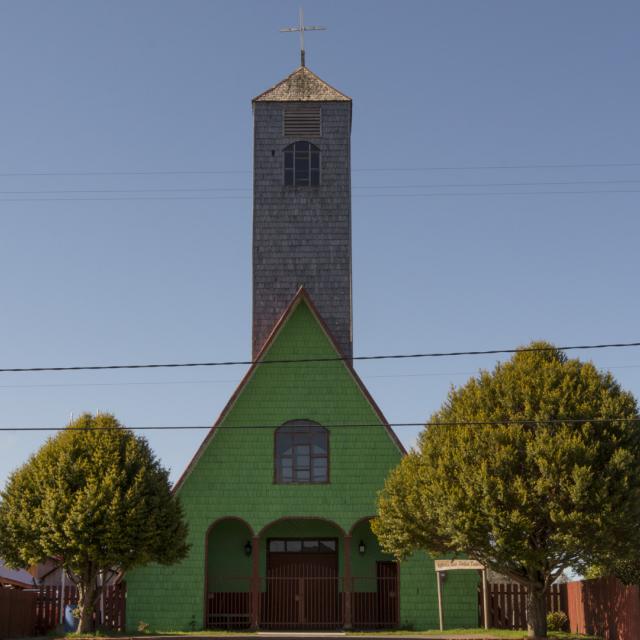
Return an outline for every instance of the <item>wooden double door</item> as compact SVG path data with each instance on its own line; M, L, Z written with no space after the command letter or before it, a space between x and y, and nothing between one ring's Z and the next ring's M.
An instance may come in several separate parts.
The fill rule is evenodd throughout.
M266 588L264 592L261 610L261 627L266 628L291 629L339 628L342 624L341 590L339 586L337 544L336 540L332 550L328 544L323 550L317 548L311 552L269 552L267 558Z

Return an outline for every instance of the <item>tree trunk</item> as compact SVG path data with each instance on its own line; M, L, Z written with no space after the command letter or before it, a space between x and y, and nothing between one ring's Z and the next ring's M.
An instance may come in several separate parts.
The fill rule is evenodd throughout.
M83 585L82 581L78 586L78 593L79 597L78 601L79 617L78 633L87 633L93 630L93 617L94 605L96 597L96 591L95 578L91 577Z
M527 618L528 638L538 640L547 638L547 624L546 617L547 613L546 590L541 586L537 586L529 585L527 597Z

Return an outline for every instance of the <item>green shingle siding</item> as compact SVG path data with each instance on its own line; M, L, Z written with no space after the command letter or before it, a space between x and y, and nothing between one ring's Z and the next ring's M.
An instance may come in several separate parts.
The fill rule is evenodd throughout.
M420 551L401 563L400 574L400 614L401 626L418 630L433 629L439 628L439 622L437 596L437 580L433 560ZM478 593L479 577L477 571L453 571L447 573L442 591L445 628L478 627Z
M389 470L399 462L401 453L342 361L317 363L274 364L257 367L178 490L189 526L190 554L181 564L169 567L153 565L131 571L127 576L127 625L133 630L141 619L157 630L189 630L194 622L196 629L202 628L205 578L205 550L207 530L215 520L235 515L246 521L256 534L268 524L285 516L326 518L348 532L360 519L375 514L375 499ZM326 426L330 432L330 483L321 485L277 485L273 483L273 429L263 425L279 425L292 419L309 419ZM419 554L401 564L401 620L404 625L422 628L437 626L437 605L435 575L432 563L425 554ZM263 358L272 360L311 357L335 357L336 352L303 299L287 319ZM475 601L477 577L459 574L448 578L445 588L447 626L477 626ZM353 557L354 576L363 568L363 560ZM369 550L371 561L384 556L371 546ZM327 527L318 523L316 535L324 535ZM278 536L285 530L281 524L272 529ZM351 427L330 425L364 424L375 426ZM261 552L262 564L266 556L263 540Z

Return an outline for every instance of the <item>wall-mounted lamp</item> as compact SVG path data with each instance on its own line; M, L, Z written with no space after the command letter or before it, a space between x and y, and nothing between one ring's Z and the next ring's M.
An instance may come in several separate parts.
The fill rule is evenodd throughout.
M252 552L252 544L250 540L247 540L247 541L244 546L244 551L246 556L251 556Z
M366 550L365 544L363 540L360 540L358 547L359 553L363 556Z

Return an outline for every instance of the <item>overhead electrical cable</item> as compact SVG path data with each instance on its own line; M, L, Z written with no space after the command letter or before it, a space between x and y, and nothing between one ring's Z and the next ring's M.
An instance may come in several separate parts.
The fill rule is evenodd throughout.
M456 183L413 184L397 185L353 185L352 189L400 189L465 188L540 186L603 185L608 184L640 184L640 179L615 179L613 180L587 180L565 181L528 181L524 182ZM251 192L251 187L201 187L152 187L131 189L127 188L81 189L58 189L44 190L40 189L20 190L0 190L0 195L94 194L135 194L213 192Z
M18 384L0 385L0 389L8 390L13 389L50 388L85 387L108 387L131 386L149 386L207 384L237 384L241 381L238 377L233 379L207 379L185 380L145 381L101 382L57 383L27 384ZM410 378L433 377L468 376L477 375L479 371L431 372L396 374L362 375L366 380L381 379ZM629 365L598 365L603 370L615 369L640 368L640 364L631 364Z
M378 168L354 169L354 171L363 172L387 172L399 171L403 172L412 171L452 171L459 170L463 171L472 170L517 170L540 169L604 168L627 167L635 167L640 166L640 163L556 163L554 164L513 164L491 165L460 165L438 166L410 167Z
M461 351L371 355L347 357L341 356L275 359L271 360L243 360L165 363L58 366L22 367L0 368L0 373L45 372L67 371L138 369L181 368L233 366L286 364L309 363L319 363L343 361L366 361L402 359L433 358L486 355L510 354L524 352L538 352L603 349L608 348L621 348L640 347L640 342L623 342L619 343L605 343L586 345L577 345L554 347L521 347L517 348Z
M626 189L594 189L590 190L550 190L528 191L494 191L472 192L445 192L409 193L353 194L353 199L376 198L407 198L460 197L513 196L577 195L608 194L638 194L640 190ZM36 197L0 198L0 202L94 202L101 201L105 202L128 201L199 201L222 200L249 200L251 195L175 196L167 195L150 196L74 197Z
M348 423L322 424L328 428L364 428L386 426L394 428L413 427L501 426L536 426L559 425L607 424L612 422L635 423L640 423L640 417L626 417L624 418L608 418L550 419L546 420L534 419L517 419L473 421L440 421L418 422L376 423ZM171 426L154 426L124 427L134 431L145 430L195 430L212 429L213 425L175 425ZM68 427L0 427L0 432L62 431ZM267 424L257 425L242 425L224 424L215 426L216 429L276 429L283 425L271 425ZM72 427L81 431L100 430L108 431L120 429L122 427L95 427Z
M367 198L401 198L444 197L456 197L515 196L575 195L604 194L638 194L640 190L622 190L612 189L610 190L581 190L541 191L483 192L450 192L398 194L357 194L353 196L354 199ZM252 196L230 195L228 196L140 196L112 197L64 198L0 198L0 202L10 202L14 203L25 202L106 202L129 201L200 201L223 200L249 200Z
M397 172L420 171L458 171L481 170L517 170L540 169L606 168L639 167L640 162L607 162L597 163L553 163L521 164L471 165L425 166L421 167L355 168L353 172ZM0 172L0 177L81 176L134 176L169 175L248 174L252 172L248 169L193 169L189 170L125 170L87 171L61 171L40 170L10 171Z

